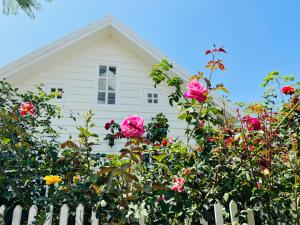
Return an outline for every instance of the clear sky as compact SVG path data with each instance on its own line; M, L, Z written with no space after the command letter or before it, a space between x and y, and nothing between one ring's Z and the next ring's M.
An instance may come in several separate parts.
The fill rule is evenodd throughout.
M5 16L0 13L0 66L8 63L40 47L107 15L113 15L151 44L160 49L178 64L191 73L195 73L199 70L206 72L205 65L208 59L204 54L205 50L211 47L213 43L224 46L228 53L224 57L224 62L227 69L224 73L216 73L214 80L222 83L230 89L230 98L234 101L246 101L251 102L260 98L262 91L259 84L267 73L275 70L279 71L284 75L293 74L300 78L300 0L294 0L148 0L52 0L52 2L43 2L44 9L36 14L36 18L32 19L21 12L16 16Z

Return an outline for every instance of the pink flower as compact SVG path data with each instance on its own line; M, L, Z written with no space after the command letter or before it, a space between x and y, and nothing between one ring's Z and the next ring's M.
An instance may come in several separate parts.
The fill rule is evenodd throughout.
M26 101L27 102L23 102L20 104L19 111L22 116L26 116L28 114L32 116L36 115L35 114L35 109L34 105L30 102Z
M187 85L187 92L184 93L184 97L189 98L195 99L199 101L200 102L202 102L206 100L208 92L207 88L202 84L196 80L191 80Z
M124 136L128 138L133 137L141 137L144 133L145 132L144 127L144 119L136 115L132 115L134 116L130 116L123 120L122 124L121 125L121 132Z
M243 119L245 120L247 129L251 131L256 130L256 131L261 129L261 125L259 119L257 118L252 117L248 115Z
M281 89L282 93L286 94L287 95L291 95L295 93L296 91L297 90L293 87L291 86L286 86Z
M183 186L185 181L184 178L181 177L177 179L178 178L175 178L173 179L174 183L174 184L171 189L174 191L181 192L183 192Z

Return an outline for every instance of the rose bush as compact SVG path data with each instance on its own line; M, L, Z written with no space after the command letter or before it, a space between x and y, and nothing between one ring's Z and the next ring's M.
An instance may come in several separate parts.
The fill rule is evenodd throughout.
M254 209L256 223L272 225L281 222L289 224L299 224L299 208L291 209L291 203L299 198L299 152L300 114L299 85L293 76L281 76L277 71L267 75L262 84L266 88L262 102L255 104L241 104L235 116L226 114L227 102L224 97L222 104L216 104L212 97L212 93L217 91L228 92L223 84L214 84L215 73L226 69L220 55L227 52L223 49L215 47L204 53L212 58L206 66L208 70L208 77L201 72L191 78L186 84L181 78L172 75L172 64L165 60L153 67L150 76L156 87L164 82L173 90L168 96L170 105L179 107L178 119L186 121L186 140L177 140L168 136L169 127L167 118L160 113L145 125L142 117L136 115L125 118L121 124L112 119L103 126L110 133L105 137L112 146L116 138L126 139L126 143L119 154L109 155L92 153L93 146L98 145L98 135L92 132L96 126L93 121L93 113L89 112L84 116L85 124L78 127L78 138L68 140L59 146L57 141L57 133L52 129L51 121L59 115L53 105L47 103L51 97L42 92L20 94L7 83L2 81L0 100L1 109L0 126L1 149L0 186L1 190L0 203L9 206L20 204L27 210L30 205L37 204L43 209L37 218L37 224L43 224L47 207L50 203L54 206L54 215L59 215L59 207L63 204L68 204L72 213L79 202L84 203L88 214L94 209L102 224L138 224L138 219L145 218L147 224L159 225L168 224L183 224L188 217L194 225L199 224L202 216L210 224L214 224L213 204L219 201L225 208L224 212L228 211L229 202L233 200L238 203L240 223L246 222L246 209ZM5 215L5 222L9 225L12 208ZM225 221L229 221L229 213L224 213ZM84 223L88 223L91 215L86 215ZM48 184L48 190L46 194L44 184ZM74 215L69 220L74 223ZM53 223L58 223L56 216Z

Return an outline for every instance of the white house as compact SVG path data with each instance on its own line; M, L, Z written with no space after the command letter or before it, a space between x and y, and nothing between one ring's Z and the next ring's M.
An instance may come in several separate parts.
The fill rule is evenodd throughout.
M53 100L62 107L65 118L55 121L56 125L63 128L61 140L66 140L70 134L75 137L78 132L75 127L82 122L81 115L91 109L95 114L95 122L98 126L94 129L100 136L102 144L94 150L99 151L111 152L119 149L119 142L114 148L110 148L103 140L105 133L104 124L111 119L120 122L129 115L140 115L147 121L157 113L162 112L168 117L170 125L170 135L174 137L182 137L184 133L185 123L177 119L177 109L169 106L167 97L170 91L165 85L155 89L148 76L153 64L167 57L145 42L121 23L114 17L109 16L83 28L5 66L0 69L0 79L5 77L8 81L21 90L33 90L36 84L44 83L49 91L64 91L63 97ZM173 73L186 80L192 76L174 63ZM80 114L76 123L68 117L71 111L75 115ZM221 102L219 97L215 94L214 98L217 104ZM234 115L233 111L228 107L227 114Z

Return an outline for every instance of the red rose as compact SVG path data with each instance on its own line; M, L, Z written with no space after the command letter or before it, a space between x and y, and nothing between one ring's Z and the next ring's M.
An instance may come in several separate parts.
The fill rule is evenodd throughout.
M283 94L290 95L294 94L296 91L296 89L294 87L290 86L286 86L284 87L283 87L281 91L282 91Z
M261 129L261 127L260 122L258 118L250 117L252 116L247 115L244 119L246 123L246 126L248 130L256 130L256 131Z
M106 130L110 129L111 124L110 123L106 123L105 126L104 126Z
M167 140L163 140L161 144L164 146L167 146L168 142Z

